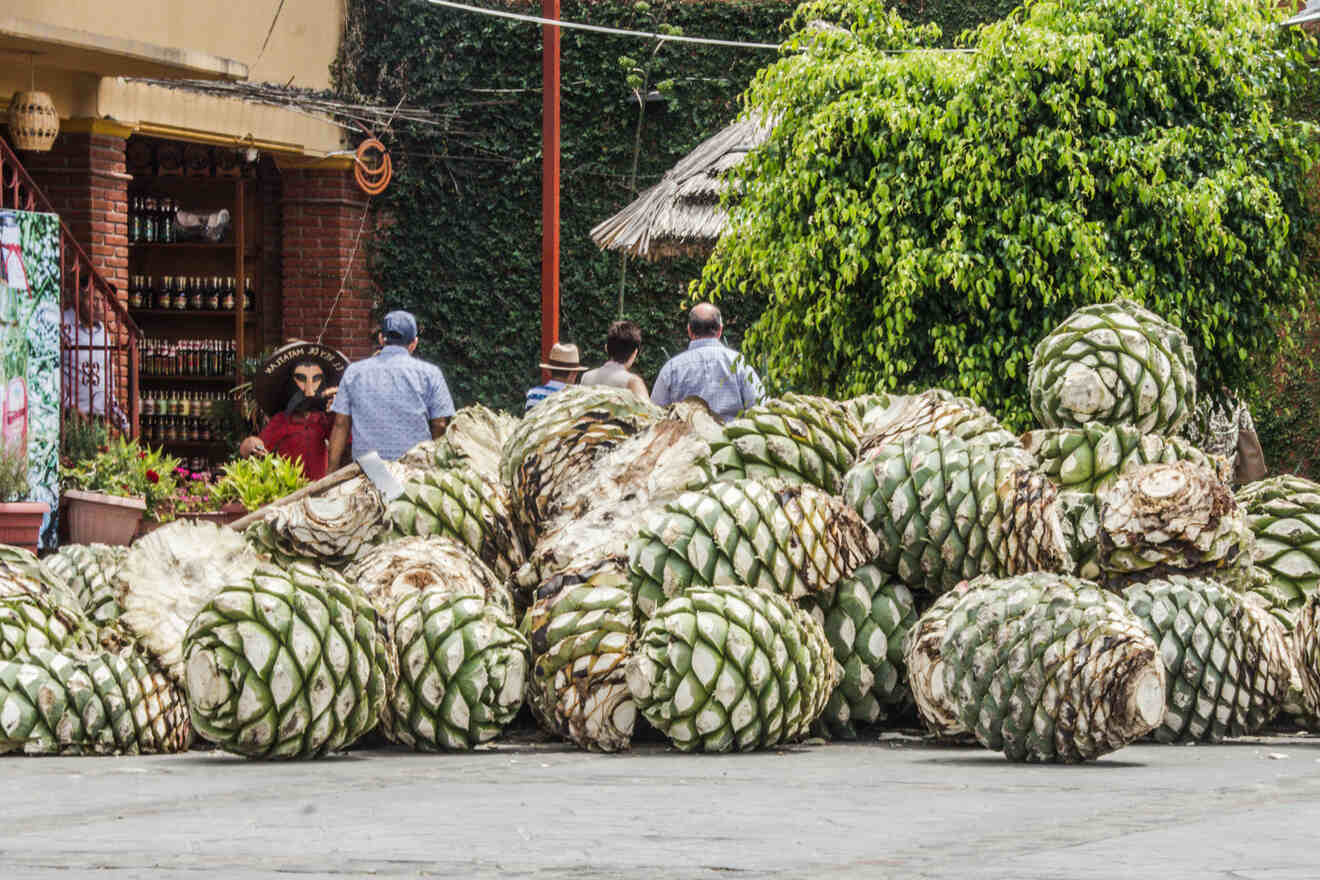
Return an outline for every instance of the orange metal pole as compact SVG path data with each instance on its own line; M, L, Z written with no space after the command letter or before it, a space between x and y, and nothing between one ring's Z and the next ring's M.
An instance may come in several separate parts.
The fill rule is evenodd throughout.
M541 288L542 321L541 344L542 361L547 360L552 346L559 341L559 232L560 124L560 27L543 24L543 170L542 203L543 213ZM560 0L542 0L542 18L560 19Z

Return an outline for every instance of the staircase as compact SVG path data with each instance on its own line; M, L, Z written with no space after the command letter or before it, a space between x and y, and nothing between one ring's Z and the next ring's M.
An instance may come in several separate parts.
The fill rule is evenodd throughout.
M138 364L140 331L118 299L115 288L98 272L61 218L60 225L61 306L64 317L61 323L61 410L65 416L82 417L90 414L105 416L108 426L114 431L134 438L138 437ZM28 174L9 144L0 137L0 209L56 214L48 199Z

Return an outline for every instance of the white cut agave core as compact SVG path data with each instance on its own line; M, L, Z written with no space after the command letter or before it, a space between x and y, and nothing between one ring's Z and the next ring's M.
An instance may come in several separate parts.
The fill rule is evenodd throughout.
M184 682L182 643L190 622L208 601L223 588L246 581L260 560L240 533L214 524L181 520L167 524L134 543L115 578L123 611L120 619L153 654L176 683Z

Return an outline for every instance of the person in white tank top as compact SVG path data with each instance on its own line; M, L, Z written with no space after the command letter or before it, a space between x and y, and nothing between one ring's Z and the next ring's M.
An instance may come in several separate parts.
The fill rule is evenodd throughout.
M635 361L640 350L641 332L639 326L631 321L622 320L612 323L607 334L606 349L610 359L603 366L583 373L580 385L602 385L630 389L641 398L650 400L644 379L629 370Z

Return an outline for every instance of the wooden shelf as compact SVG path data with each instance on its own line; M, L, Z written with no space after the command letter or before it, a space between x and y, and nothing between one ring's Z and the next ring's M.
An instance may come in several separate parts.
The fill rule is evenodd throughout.
M223 318L232 319L238 314L234 310L193 310L157 309L129 309L130 315L135 318L140 316L153 317L186 317L209 318ZM245 322L255 321L258 313L254 311L245 311L244 316Z
M224 440L208 440L204 441L200 440L196 441L190 440L165 440L156 445L169 448L210 449L223 445Z
M217 243L205 242L176 242L172 243L150 242L132 242L129 246L134 249L143 249L150 248L165 251L177 251L181 252L202 250L219 251L233 251L237 246L235 242L221 242Z
M218 384L224 383L231 385L237 384L233 375L213 376L185 376L181 375L165 376L160 376L143 373L138 378L144 382L155 382L171 384L190 384L195 383Z

